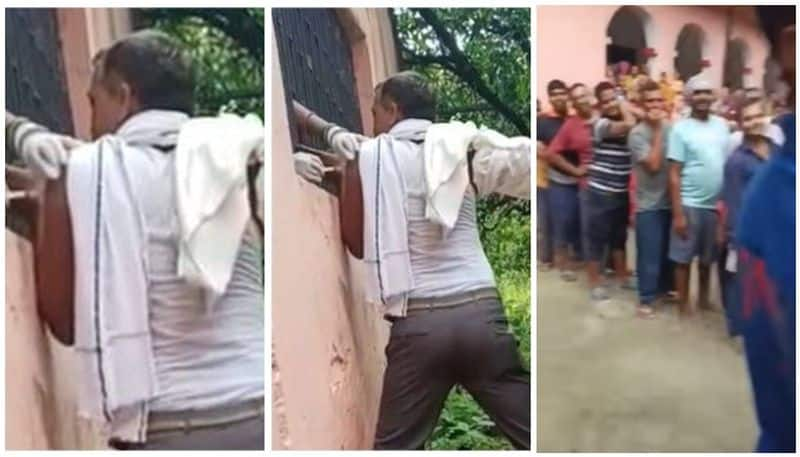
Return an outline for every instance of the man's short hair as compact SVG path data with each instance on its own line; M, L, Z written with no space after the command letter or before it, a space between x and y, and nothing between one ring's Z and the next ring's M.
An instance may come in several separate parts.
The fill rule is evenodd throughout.
M435 121L436 115L436 101L434 93L432 92L426 79L418 73L411 71L403 71L388 78L376 86L376 94L381 103L385 102L387 97L399 107L405 118L415 118Z
M191 59L177 40L160 31L148 29L136 32L115 42L109 47L98 52L93 59L99 77L109 90L117 90L111 83L113 77L119 78L130 86L133 94L143 109L159 109L180 111L192 115L194 106L195 77Z
M565 83L563 81L559 79L552 79L554 80L549 81L547 85L547 93L550 94L554 91L557 90L562 90L567 91L567 87Z
M569 87L568 92L570 94L576 89L581 87L585 88L587 86L583 83L579 82L575 83L574 83Z
M639 88L639 94L643 94L646 92L656 91L656 90L660 91L661 89L660 85L654 80L648 79L641 84Z
M611 89L609 90L614 90L614 87L610 82L606 81L602 81L596 85L594 89L594 93L595 97L599 100L602 92Z

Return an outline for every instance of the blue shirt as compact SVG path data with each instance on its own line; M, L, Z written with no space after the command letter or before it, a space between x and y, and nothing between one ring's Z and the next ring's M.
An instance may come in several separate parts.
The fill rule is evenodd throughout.
M714 209L717 202L723 182L723 171L730 132L727 124L722 118L711 115L705 122L694 118L683 119L675 123L669 134L667 159L682 163L681 184L681 195L683 205L690 207Z
M724 171L724 180L722 192L722 196L728 215L726 219L726 225L725 229L729 239L735 244L735 228L738 223L738 217L744 192L747 185L763 163L762 159L756 155L754 151L743 142L733 151L726 161Z
M770 158L756 175L745 193L736 237L741 247L739 251L739 276L742 298L742 331L758 421L761 431L756 448L760 451L795 452L795 372L796 263L795 224L795 114L788 114L778 121L787 141Z

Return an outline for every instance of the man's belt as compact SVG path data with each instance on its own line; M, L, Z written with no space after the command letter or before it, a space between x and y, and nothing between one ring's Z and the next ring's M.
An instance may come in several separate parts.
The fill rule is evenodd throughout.
M490 287L441 297L421 298L412 298L408 300L407 310L412 311L441 308L453 307L484 299L499 299L498 290L494 287Z
M244 421L264 415L264 399L263 397L241 403L203 410L192 410L169 412L150 412L148 418L148 435L175 432L185 432L196 429L221 426Z

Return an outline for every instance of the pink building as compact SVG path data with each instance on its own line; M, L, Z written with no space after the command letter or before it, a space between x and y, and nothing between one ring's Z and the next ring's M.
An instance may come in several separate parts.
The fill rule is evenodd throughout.
M768 61L769 45L761 30L753 7L741 6L649 6L541 6L537 8L537 98L546 102L545 88L548 81L555 78L564 80L567 84L582 82L592 86L603 79L608 65L623 61L646 66L651 76L658 77L662 71L671 74L679 74L685 80L702 70L719 86L740 87L762 87L770 91L775 87L777 76Z
M294 172L292 153L311 139L299 138L287 101L294 99L304 104L327 119L361 132L372 132L371 104L375 85L397 70L398 62L388 9L272 9L272 68L271 140L272 288L271 304L272 326L272 450L293 450L368 449L372 447L385 363L383 352L388 336L388 326L376 305L365 302L362 281L364 265L347 254L340 238L338 201L327 181L320 187L303 180Z

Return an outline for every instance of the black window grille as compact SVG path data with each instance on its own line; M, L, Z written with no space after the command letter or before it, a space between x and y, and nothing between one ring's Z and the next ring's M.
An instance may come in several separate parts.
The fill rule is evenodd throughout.
M288 110L292 99L296 100L311 109L325 119L338 124L354 132L363 132L356 87L350 44L335 11L331 9L280 9L273 9L273 22ZM289 116L293 143L299 143L292 116ZM320 143L312 142L312 146L321 147Z
M24 116L54 131L64 133L73 133L73 122L70 110L61 54L56 15L54 9L34 9L8 8L5 17L6 49L6 110ZM6 154L6 163L19 163L19 158Z
M6 69L6 109L15 114L24 116L56 132L72 134L74 130L61 54L61 49L56 14L53 9L44 9L10 8L5 10L5 25L6 47L5 61ZM6 227L21 235L27 236L30 232L29 222L20 214L6 210ZM23 160L11 151L6 151L6 164L21 165Z

